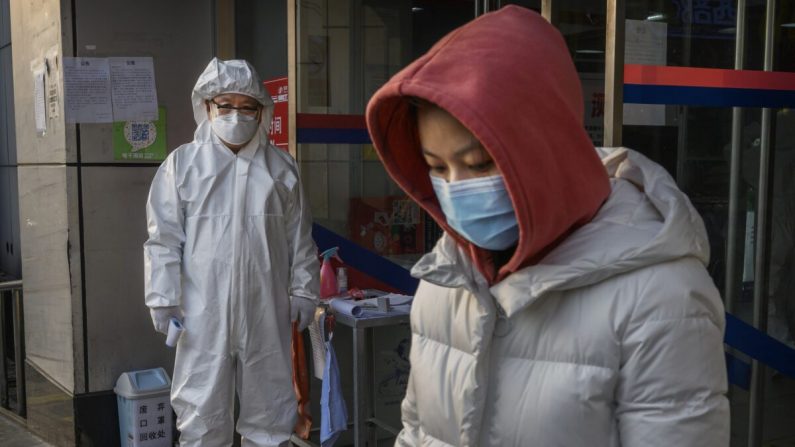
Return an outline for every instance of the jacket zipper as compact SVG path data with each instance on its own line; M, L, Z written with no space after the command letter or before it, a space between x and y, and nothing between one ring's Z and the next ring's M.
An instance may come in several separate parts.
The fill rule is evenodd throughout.
M513 324L502 307L497 301L497 300L493 298L495 307L497 311L497 320L495 323L494 336L500 338L507 336L511 332L513 328Z
M235 307L237 303L237 269L238 258L237 251L239 241L238 224L238 193L237 189L238 165L238 157L235 153L234 160L232 195L232 215L231 219L232 239L232 260L231 264L232 270L230 276L230 294L228 302L229 337L230 351L234 352L238 348L235 340L237 339L236 334Z

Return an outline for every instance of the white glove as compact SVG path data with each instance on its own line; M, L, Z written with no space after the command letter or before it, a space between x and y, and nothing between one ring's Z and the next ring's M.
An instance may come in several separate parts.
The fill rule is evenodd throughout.
M158 307L150 308L151 317L156 331L167 335L168 332L169 322L172 317L175 317L181 321L183 317L179 306L168 306L166 307Z
M302 297L292 297L290 306L291 314L291 321L298 321L298 330L300 332L307 328L313 320L316 309L316 302L310 299Z

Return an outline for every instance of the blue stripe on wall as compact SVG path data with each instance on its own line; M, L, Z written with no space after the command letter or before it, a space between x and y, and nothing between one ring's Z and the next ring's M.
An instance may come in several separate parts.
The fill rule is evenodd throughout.
M297 143L314 143L337 144L370 144L371 142L367 129L352 129L330 128L298 128L296 136Z
M655 85L624 84L624 103L682 105L720 107L747 107L770 108L795 107L795 91L727 88L697 87L667 86Z
M726 324L725 343L749 356L790 377L795 378L795 350L776 339L760 331L736 317L726 313Z
M731 384L735 385L745 390L750 390L751 374L751 365L729 353L726 353L726 361L728 380Z
M340 248L340 255L346 264L406 294L414 294L418 285L418 280L410 276L409 271L383 257L364 248L320 225L313 224L313 237L321 252L335 246ZM727 345L790 377L795 378L795 350L774 338L760 331L736 317L726 313L726 327L724 340ZM726 356L728 377L731 383L745 389L750 386L750 365L727 352Z

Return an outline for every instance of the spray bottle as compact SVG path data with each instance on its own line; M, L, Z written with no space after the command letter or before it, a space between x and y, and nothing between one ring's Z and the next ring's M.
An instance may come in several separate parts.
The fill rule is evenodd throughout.
M337 279L331 262L331 258L334 258L341 262L342 262L337 253L339 247L333 247L323 252L321 255L323 259L320 272L320 295L323 300L338 295L338 288Z

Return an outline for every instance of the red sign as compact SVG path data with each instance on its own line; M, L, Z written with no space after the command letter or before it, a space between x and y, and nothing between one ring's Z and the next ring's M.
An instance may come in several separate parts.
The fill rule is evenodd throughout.
M288 143L289 139L288 128L288 78L284 77L265 81L263 83L271 96L274 103L274 110L272 119L270 136L272 144L286 151L288 150Z

